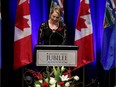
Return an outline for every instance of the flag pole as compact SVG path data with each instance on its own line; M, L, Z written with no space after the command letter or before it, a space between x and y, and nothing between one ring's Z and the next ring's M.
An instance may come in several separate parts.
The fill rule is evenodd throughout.
M85 87L85 66L83 66L83 87Z
M110 87L110 74L111 70L109 70L108 75L109 80L108 78L109 82L108 80L109 83L109 87Z
M23 74L24 70L22 66L22 87L24 87L24 83Z

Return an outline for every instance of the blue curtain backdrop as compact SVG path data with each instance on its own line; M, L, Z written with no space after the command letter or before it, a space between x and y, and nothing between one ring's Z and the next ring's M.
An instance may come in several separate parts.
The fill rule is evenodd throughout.
M95 54L95 60L96 58L96 54L101 51L102 36L103 30L103 21L105 8L105 4L106 0L101 0L103 1L97 0L90 0L90 5L92 20L94 34L94 38ZM33 47L34 49L34 45L37 44L38 36L38 31L40 24L48 19L49 13L50 7L49 9L50 1L51 0L30 0L31 19L32 21L32 39ZM79 4L80 0L64 0L64 16L65 14L64 19L66 20L64 20L67 26L68 30L68 44L73 44L74 42L74 34L76 23L78 12ZM10 26L13 26L15 21L16 13L17 0L9 0L9 11L10 15L9 17L12 25Z
M86 77L84 78L90 79L87 81L93 80L91 79L96 79L100 81L104 85L106 84L106 80L107 76L104 76L108 74L107 73L104 75L104 72L100 62L101 56L102 41L103 29L103 21L104 17L105 7L106 0L90 0L90 7L92 19L93 28L94 42L94 49L95 53L94 57L95 61L85 66L85 71ZM30 0L30 8L32 24L32 38L33 50L34 52L34 47L38 42L38 32L40 24L45 21L48 20L50 8L50 1L52 0ZM80 0L64 0L64 22L66 23L67 27L68 43L69 45L73 45L74 43L74 39L75 29L77 18L79 8ZM7 42L9 43L7 48L9 48L9 50L8 55L4 55L4 57L8 57L7 61L8 59L9 60L10 56L13 61L13 52L14 34L14 27L16 15L16 11L17 3L18 0L5 0L7 3L4 4L9 6L6 6L8 7L3 9L7 9L7 14L5 19L8 21L4 21L8 26L5 27L9 28L3 31L5 33L4 31L7 31L5 37L9 37L5 40L9 40ZM4 66L2 67L7 67L4 63ZM12 78L12 76L10 76L9 79ZM12 66L8 66L11 68L12 68ZM14 71L10 70L8 70L12 72ZM108 87L106 86L101 86L104 87ZM3 63L5 60L4 58ZM82 78L79 79L83 79L83 76ZM4 43L6 44L5 41ZM11 63L13 63L12 61ZM77 71L78 73L78 70ZM102 78L99 78L100 77Z
M49 13L50 8L49 7L50 0L30 0L31 19L32 21L32 38L33 48L34 50L34 45L37 44L38 38L38 32L40 24L48 19ZM101 51L102 34L103 30L103 22L105 7L105 1L107 0L101 0L103 1L97 0L90 0L90 5L92 20L94 35L95 54L95 60L96 58L96 53ZM64 20L67 26L68 30L68 44L74 44L74 34L76 23L78 12L79 8L80 0L64 0L64 16L65 14L64 19L66 20ZM10 15L9 17L12 25L10 26L13 26L15 21L16 13L17 0L9 0L9 11Z

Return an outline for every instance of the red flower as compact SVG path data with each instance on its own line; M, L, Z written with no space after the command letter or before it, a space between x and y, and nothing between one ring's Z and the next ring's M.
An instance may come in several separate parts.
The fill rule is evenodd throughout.
M72 73L71 69L68 69L68 71L62 74L65 75L63 76L68 75L68 78L71 78L71 71Z
M59 82L60 87L61 86L64 86L64 82Z
M37 72L36 75L38 79L42 79L43 77L41 73L39 72Z
M58 28L58 31L61 31L62 29L63 28Z
M72 77L71 76L71 74L70 74L67 72L62 74L65 76L68 75L68 78Z
M48 83L44 82L42 85L42 87L48 87Z

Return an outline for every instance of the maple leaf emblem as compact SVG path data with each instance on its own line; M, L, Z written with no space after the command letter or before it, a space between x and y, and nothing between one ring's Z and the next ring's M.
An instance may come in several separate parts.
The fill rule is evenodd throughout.
M80 8L78 18L77 26L76 26L79 31L81 31L81 28L87 28L87 24L86 26L85 22L86 21L83 17L83 16L88 15L90 14L89 10L90 8L88 3L85 3L85 0L82 0L81 5L80 3Z
M29 9L26 9L30 7L29 6L28 0L26 0L26 1L19 5L18 4L17 10L17 14L15 26L22 30L24 30L24 28L29 28L30 27L28 23L29 20L28 17L26 18L27 15L28 16L30 12Z

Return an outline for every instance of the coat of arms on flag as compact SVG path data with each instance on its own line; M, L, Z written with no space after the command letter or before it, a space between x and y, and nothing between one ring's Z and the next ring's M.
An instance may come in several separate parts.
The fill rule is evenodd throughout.
M50 12L51 10L55 5L59 5L62 9L61 20L62 21L64 21L64 7L63 6L64 0L52 0L51 3Z
M116 0L112 0L108 1L108 0L106 2L106 8L105 15L104 24L104 28L106 28L110 26L111 26L111 25L116 23L116 17L115 19L116 14L116 10L113 9L116 9Z

